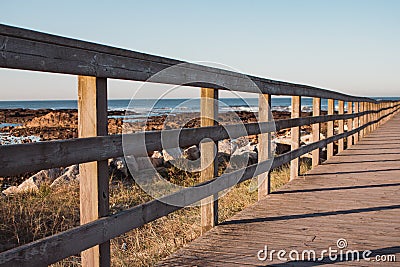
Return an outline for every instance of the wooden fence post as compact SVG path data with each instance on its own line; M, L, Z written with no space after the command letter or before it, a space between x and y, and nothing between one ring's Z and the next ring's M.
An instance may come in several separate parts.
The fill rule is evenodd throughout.
M373 103L368 103L368 110L371 112L373 111ZM372 122L373 120L373 115L375 114L371 113L370 113L369 116L368 122ZM371 125L373 124L369 125L368 129L368 133L371 133L373 130L373 125Z
M353 114L353 102L348 102L347 105L347 113L349 114ZM348 132L352 130L353 128L353 119L348 119L347 122L347 130ZM350 148L353 144L353 136L351 135L352 136L348 136L347 143L347 148Z
M319 116L322 114L320 113L321 107L321 98L315 98L314 96L313 101L313 116ZM320 140L320 123L317 123L312 125L312 134L313 142L321 141ZM319 148L313 151L312 152L312 166L315 167L319 165L320 163L320 150Z
M371 111L371 106L369 102L366 102L366 111L369 111L367 112ZM371 125L370 125L366 127L366 134L369 134L371 131ZM371 115L373 115L369 113L367 116L366 123L369 123L371 120Z
M344 133L344 120L342 119L341 118L338 122L338 134L340 134ZM344 101L340 100L338 102L338 113L339 115L343 115L344 113ZM344 149L344 138L342 138L338 140L338 153L341 153Z
M210 88L201 88L201 127L212 126L217 125L218 109L218 90ZM204 182L217 176L218 172L218 162L216 158L217 151L216 144L212 141L208 142L203 142L200 144L201 158L201 167L202 169L200 178L200 182ZM203 234L215 226L218 222L218 194L206 198L201 201L201 233Z
M360 102L360 111L361 113L365 111L365 102ZM364 115L360 117L360 126L363 126L365 123L365 118L366 116ZM359 133L360 139L362 139L364 137L365 129L362 129Z
M357 116L354 120L354 127L355 129L359 127L360 123L359 124L360 118L358 117ZM359 102L355 102L354 105L354 113L358 113L360 112L359 107ZM359 133L355 133L354 136L354 144L357 144L359 140Z
M262 133L264 134L259 134L258 139L258 161L261 162L267 160L271 157L271 133ZM271 115L270 109L271 105L271 96L267 94L259 94L259 111L258 115L259 122L267 122L272 120ZM262 174L258 176L258 200L260 200L270 193L270 172Z
M374 112L375 112L376 108L375 110L375 103L371 103L371 110ZM371 131L372 133L375 129L376 125L375 123L371 125ZM376 114L374 113L372 115L371 113L371 121L374 121L376 116Z
M292 105L291 118L297 118L301 117L301 96L292 96ZM300 127L294 127L292 128L291 129L291 150L299 149L300 145ZM291 161L290 174L290 180L292 180L298 177L300 168L299 163L299 158L297 158Z
M106 78L100 78L84 76L79 76L78 81L78 136L81 137L107 136L107 126L108 122L107 115L107 82ZM107 216L109 212L109 188L108 165L107 160L80 164L80 220L81 224L85 224L104 216ZM98 246L93 247L82 252L82 266L87 267L110 266L110 245L109 241Z
M334 135L334 121L329 121L327 124L327 138L328 138ZM327 158L328 160L333 156L334 152L334 146L333 142L327 145ZM335 106L334 105L334 99L328 99L328 115L333 115Z

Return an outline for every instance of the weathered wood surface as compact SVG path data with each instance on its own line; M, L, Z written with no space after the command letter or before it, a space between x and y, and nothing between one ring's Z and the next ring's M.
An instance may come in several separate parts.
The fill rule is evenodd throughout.
M333 115L335 110L335 100L333 99L328 99L328 115ZM329 121L327 124L327 136L328 138L334 135L334 121ZM334 154L334 145L335 144L331 143L327 145L327 159L330 159Z
M347 114L352 114L353 112L353 104L352 102L348 102L347 105ZM353 128L353 119L348 119L347 122L347 127L350 132ZM347 139L347 148L351 147L353 144L353 136L349 136ZM379 117L380 116L376 117L379 118Z
M261 162L269 159L273 156L271 146L271 137L272 137L271 133L263 133L258 135L258 161ZM266 94L259 94L258 106L259 104L258 121L261 122L268 122L272 120L271 102L272 100L271 96ZM263 198L270 193L270 172L262 174L258 176L258 198L259 200Z
M301 117L301 97L297 96L293 96L292 99L291 118L294 119ZM296 127L292 127L291 130L291 149L292 151L298 149L300 146L300 127L298 126ZM296 158L291 161L290 168L290 180L292 180L298 177L299 171L300 170L299 166L299 158Z
M212 140L200 143L201 157L201 169L200 182L205 182L214 179L218 174L218 163L216 159L217 149L217 144ZM207 88L201 88L201 126L204 127L217 125L218 113L218 90ZM201 232L204 233L214 227L218 222L218 193L201 200Z
M100 78L84 76L78 76L78 133L79 137L84 137L107 136L107 80L104 78ZM80 177L80 223L85 224L98 219L109 214L109 189L108 164L106 160L84 163L79 165ZM82 260L82 266L103 267L110 266L110 242L108 241L100 245L81 252Z
M320 123L317 123L312 125L312 132L313 142L316 142L320 140L320 127L321 129ZM313 98L313 116L320 116L321 108L321 99L319 98ZM312 151L312 166L314 167L320 164L320 149L315 149L317 150Z
M342 101L338 101L338 113L339 115L343 115L344 113L344 102ZM338 133L340 134L344 132L344 120L339 120L338 123ZM344 149L344 139L342 139L338 141L338 153L342 152Z
M398 134L400 130L400 113L373 132L366 136L357 144L330 159L306 174L302 179L295 179L281 189L241 212L159 263L160 266L263 266L267 265L282 266L317 266L321 265L360 266L398 266L400 259L400 232L397 228L400 224L400 142ZM276 255L274 261L259 261L256 253L267 245L269 250L314 250L318 253L327 248L337 249L336 242L340 237L347 240L349 250L371 250L374 255L396 255L397 262L376 263L364 261L345 261L333 263L326 258L323 262L284 262L277 260Z

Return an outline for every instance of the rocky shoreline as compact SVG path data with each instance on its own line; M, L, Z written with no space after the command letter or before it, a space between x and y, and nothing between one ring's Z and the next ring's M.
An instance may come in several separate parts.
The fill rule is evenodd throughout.
M5 109L0 111L1 125L0 129L1 145L77 138L78 117L76 109L65 109L61 110L43 109L34 110L26 109ZM123 125L123 117L126 111L109 111L108 128L109 134L121 134L128 124L130 132L167 129L200 127L199 113L190 113L174 114L174 116L159 116L149 117L146 121L139 117ZM47 183L52 187L67 183L73 180L79 179L79 169L77 165L49 170L44 170L37 173L28 173L13 177L0 177L0 185L6 195L28 190L38 190L41 184ZM197 146L179 149L174 152L168 151L155 151L150 158L135 158L137 170L154 167L160 171L171 166L171 161L180 156L194 161L200 157L200 152ZM246 156L249 160L249 164L257 162L257 135L230 140L224 140L219 142L220 157ZM245 123L257 122L255 114L251 112L239 111L219 114L218 120L220 124ZM283 130L275 134L276 151L279 155L291 149L288 142L290 131ZM109 159L110 174L116 174L120 177L129 176L124 158ZM273 112L274 120L287 119L291 117L289 112L281 111ZM303 126L302 131L302 142L308 143L311 130L310 126ZM303 112L302 116L311 116L309 112Z

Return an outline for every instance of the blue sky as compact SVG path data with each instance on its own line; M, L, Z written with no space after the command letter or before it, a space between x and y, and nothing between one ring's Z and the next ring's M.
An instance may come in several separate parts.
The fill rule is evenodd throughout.
M0 22L7 24L129 49L194 62L202 61L219 63L242 72L268 78L312 85L355 95L368 96L400 96L400 52L400 1L379 0L373 1L364 0L328 1L323 0L229 1L150 1L28 1L14 0L2 2ZM0 69L2 100L35 99L76 99L76 76L59 75ZM138 83L123 81L110 81L109 98L130 98L138 87ZM186 97L197 96L198 90L182 89L169 97ZM150 90L148 97L156 97L157 93Z

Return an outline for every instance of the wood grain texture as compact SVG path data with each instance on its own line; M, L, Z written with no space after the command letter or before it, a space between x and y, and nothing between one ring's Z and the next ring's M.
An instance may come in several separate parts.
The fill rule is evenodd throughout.
M364 106L364 102L360 102L360 107L359 105L360 111L361 112L363 112L361 113L365 112ZM365 116L366 115L360 117L360 126L364 125L365 123ZM359 139L362 139L364 136L364 130L361 130L359 134Z
M347 114L353 114L353 102L348 102L347 105ZM352 130L354 126L353 125L353 119L348 119L347 121L347 125L348 131L350 131ZM355 136L349 136L347 140L347 147L345 148L350 148L353 144L353 137Z
M344 113L344 101L339 100L338 103L338 115L343 115ZM339 120L338 123L338 134L340 134L344 132L344 120ZM338 142L338 153L341 153L344 149L344 139L340 139Z
M105 78L100 78L83 76L79 76L78 81L78 133L79 137L84 137L107 136L107 82ZM80 176L80 221L82 225L93 221L101 217L109 215L109 197L108 164L106 160L79 164ZM100 245L81 252L83 267L90 266L101 266L103 267L110 266L110 243L108 241Z
M329 121L327 124L327 138L328 138L334 135L334 121ZM334 103L335 103L334 99L328 99L328 115L333 115L334 113L335 106ZM327 159L330 159L334 154L334 145L333 143L329 143L327 147Z
M360 106L359 102L355 102L354 105L354 113L359 113L360 111ZM356 117L355 119L354 117L354 128L358 128L360 124L360 117ZM354 144L357 144L359 140L359 133L356 133L354 136ZM383 110L382 112L379 117L379 118L383 117Z
M307 173L303 179L296 179L266 198L244 210L178 251L169 257L159 262L157 266L314 266L315 264L308 262L279 261L275 254L274 260L259 261L256 253L267 245L269 250L314 250L318 253L330 247L335 249L337 240L344 237L347 241L349 250L371 250L374 254L395 255L397 262L378 263L376 266L397 266L400 253L398 246L400 232L395 230L400 223L400 204L400 195L397 193L400 187L400 179L398 167L400 163L400 142L396 134L387 136L400 130L400 116L398 113L393 119L349 149L334 157ZM332 262L326 257L323 262L316 263L331 266L375 266L366 261L342 261ZM375 153L384 147L387 154Z
M200 107L201 125L202 127L218 125L218 90L210 88L201 88L201 103ZM200 182L205 182L215 178L218 173L218 162L216 159L217 145L211 140L207 142L202 142L200 147L201 155L201 169ZM210 196L202 200L200 209L201 215L201 233L203 234L215 226L218 222L218 194Z
M312 132L313 142L316 142L320 140L320 123L314 123L316 124L312 124ZM319 98L313 98L313 116L320 116L321 106L321 99ZM314 167L319 165L320 163L320 149L317 149L312 152L312 166Z
M301 117L301 97L297 96L292 96L292 103L291 118L297 118ZM299 148L300 146L300 127L292 127L291 130L291 150L295 150ZM291 160L290 171L290 180L292 180L298 177L300 168L299 164L299 160L298 158Z
M272 157L271 148L271 133L264 133L258 135L258 161L260 162L265 161ZM258 118L259 122L268 122L272 120L272 113L270 109L271 105L271 95L259 94L259 109ZM259 200L263 198L270 193L270 172L265 173L258 176L258 198Z

